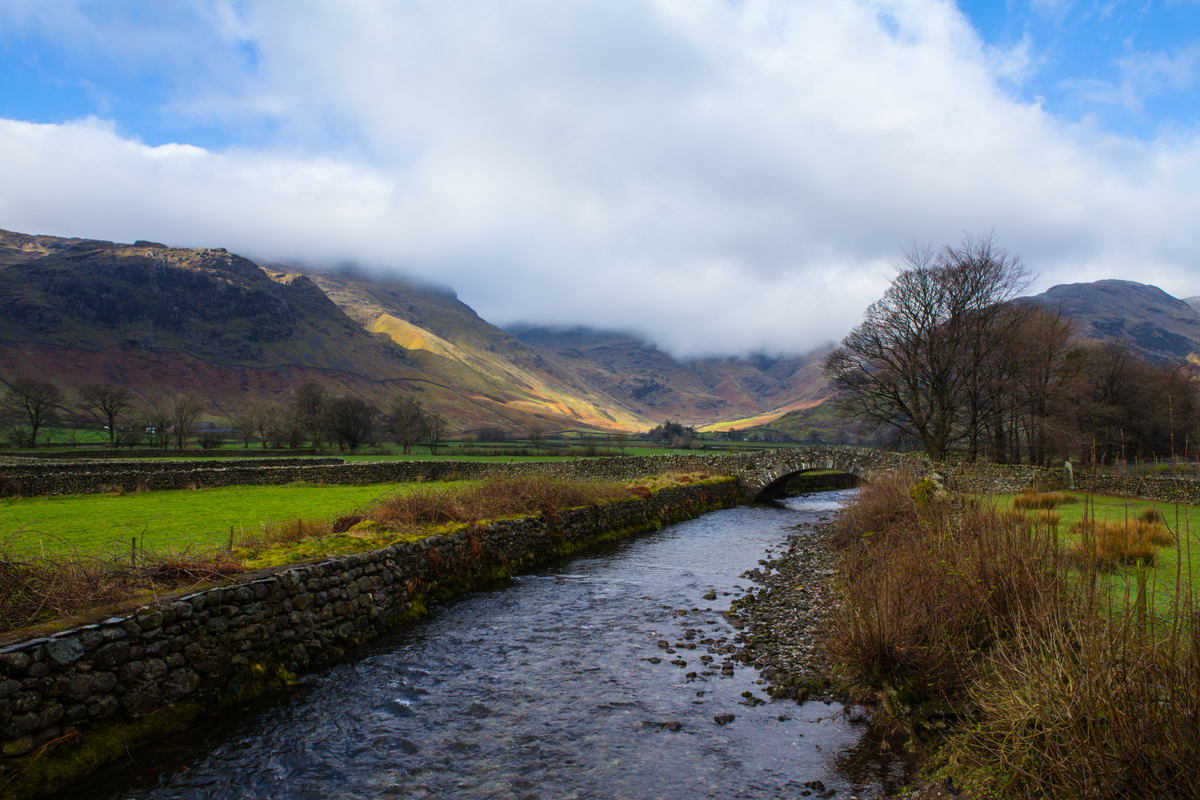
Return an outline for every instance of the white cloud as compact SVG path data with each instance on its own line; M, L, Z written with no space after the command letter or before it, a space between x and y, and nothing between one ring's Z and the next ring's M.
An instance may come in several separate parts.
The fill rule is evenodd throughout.
M1143 144L1060 123L1040 108L1012 100L1000 85L1020 74L1022 53L1004 59L987 50L952 3L936 1L639 0L359 3L311 2L218 4L192 17L212 20L213 49L234 38L255 48L256 68L177 94L175 107L228 125L268 117L280 127L275 144L216 152L183 146L147 147L93 120L61 125L0 124L0 227L36 232L225 247L252 256L396 268L451 285L486 318L497 323L524 320L636 328L679 353L802 350L842 336L887 284L889 260L913 237L938 243L991 229L1050 283L1086 275L1154 281L1184 296L1198 293L1200 149L1195 135Z

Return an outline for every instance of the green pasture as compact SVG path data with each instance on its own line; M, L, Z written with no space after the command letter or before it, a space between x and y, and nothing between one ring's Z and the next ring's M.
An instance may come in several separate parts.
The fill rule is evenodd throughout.
M460 483L380 484L360 486L318 486L304 483L279 486L234 486L195 490L172 490L116 495L97 494L9 499L0 500L0 539L6 539L11 548L24 553L80 551L104 551L112 547L127 548L134 537L148 550L159 551L228 546L230 530L256 532L267 522L296 518L331 518L353 512L378 498L417 487L464 485Z
M1080 539L1069 532L1070 526L1086 513L1100 521L1119 522L1136 519L1146 509L1155 508L1163 515L1168 526L1178 539L1178 546L1159 548L1154 563L1148 570L1148 581L1154 588L1156 603L1161 608L1174 596L1177 575L1184 587L1190 586L1194 597L1200 598L1200 506L1168 503L1101 495L1088 495L1083 492L1064 492L1076 498L1077 502L1058 506L1053 511L1060 518L1059 535L1064 548L1072 548ZM1107 587L1120 594L1128 590L1136 592L1136 567L1128 566L1105 573L1104 577ZM994 497L999 509L1011 508L1014 495L998 495Z

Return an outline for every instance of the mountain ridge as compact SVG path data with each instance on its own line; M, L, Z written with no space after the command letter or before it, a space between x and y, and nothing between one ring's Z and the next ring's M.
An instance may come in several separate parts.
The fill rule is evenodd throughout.
M302 383L313 379L338 394L355 394L384 410L397 394L412 394L446 417L456 431L495 426L515 432L531 429L645 430L669 419L713 431L760 426L800 412L806 422L832 393L822 371L830 346L787 358L760 355L678 359L632 334L579 326L491 325L448 289L390 276L373 276L351 269L324 271L301 265L251 261L219 248L175 248L141 239L132 244L0 232L0 378L46 377L69 387L102 380L131 385L141 393L190 391L204 397L209 414L220 414L250 395L283 400ZM1128 338L1140 353L1155 360L1181 360L1200 352L1200 311L1158 289L1127 280L1058 285L1029 300L1062 308L1078 320L1084 338Z

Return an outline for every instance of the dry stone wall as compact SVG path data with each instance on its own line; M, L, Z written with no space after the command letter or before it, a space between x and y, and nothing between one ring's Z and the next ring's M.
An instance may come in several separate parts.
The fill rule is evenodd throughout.
M174 461L27 462L11 460L0 464L0 494L20 494L25 496L210 487L234 485L280 485L300 481L318 484L337 485L481 478L494 475L547 474L559 477L622 480L667 472L707 472L711 474L740 474L801 457L805 460L835 468L851 468L864 474L912 460L911 456L847 447L787 448L743 454L709 454L609 457L551 461L499 463L443 460L409 461L344 462L339 458L294 458L238 459L227 463Z
M121 741L181 727L199 711L252 696L272 681L286 681L291 674L342 654L345 649L424 612L426 603L461 592L606 539L617 539L738 502L740 490L733 480L667 488L645 498L544 513L536 517L495 521L377 550L276 570L223 586L161 599L155 604L41 638L15 642L0 649L0 787L13 778L5 796L32 796L71 775L50 767L103 760L103 743L116 734ZM38 748L66 741L48 757L37 759Z

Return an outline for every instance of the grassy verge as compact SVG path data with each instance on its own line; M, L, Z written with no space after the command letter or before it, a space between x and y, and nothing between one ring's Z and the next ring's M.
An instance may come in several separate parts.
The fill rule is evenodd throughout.
M931 485L897 477L868 486L840 519L838 531L843 601L833 620L831 647L846 671L854 697L879 701L884 717L906 728L917 743L942 745L933 763L980 796L1011 798L1037 796L1194 798L1200 777L1200 626L1190 582L1179 581L1169 603L1150 605L1150 576L1140 569L1130 589L1118 589L1092 548L1065 548L1054 525L1036 511L1017 513L977 499L945 497Z
M379 484L360 486L320 486L309 484L274 486L234 486L195 490L169 490L119 495L94 494L0 499L0 533L11 551L28 554L102 553L115 547L128 556L131 538L138 538L138 548L156 552L228 547L231 527L237 539L257 533L266 525L287 518L332 518L366 506L383 496L419 488L431 492L451 484Z
M629 482L571 481L535 476L457 482L357 487L233 487L201 491L162 492L145 495L62 497L11 501L10 508L31 508L59 526L58 547L41 549L45 538L31 545L31 524L0 542L0 631L12 630L76 615L185 586L196 586L246 570L307 561L382 547L399 540L412 540L491 519L558 513L562 509L650 495L661 487L716 480L704 474L654 476ZM157 499L170 504L173 513L157 516L171 533L157 540L151 535L132 552L125 534L130 513L140 522L148 512L144 502ZM119 546L95 531L105 516L120 533ZM253 514L254 525L236 527L231 541L228 526L235 517L220 515Z

